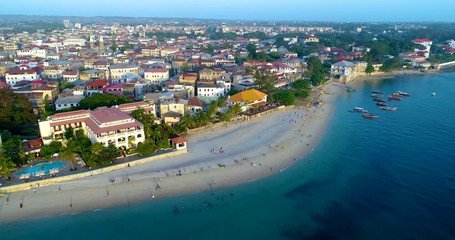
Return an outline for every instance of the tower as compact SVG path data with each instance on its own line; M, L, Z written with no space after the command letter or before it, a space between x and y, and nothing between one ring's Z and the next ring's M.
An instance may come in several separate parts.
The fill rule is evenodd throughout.
M102 36L100 36L99 41L99 46L100 50L104 50L105 48L104 41Z
M90 48L93 49L95 48L95 39L93 35L90 36L90 42L89 40L90 46Z

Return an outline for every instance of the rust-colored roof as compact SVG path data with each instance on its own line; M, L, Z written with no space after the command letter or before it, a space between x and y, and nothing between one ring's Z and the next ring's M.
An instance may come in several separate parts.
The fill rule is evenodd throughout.
M86 86L95 87L102 87L107 85L109 81L107 80L96 80L87 84L86 85Z
M179 136L180 137L177 137L170 139L174 144L179 144L187 142L188 141L184 138Z

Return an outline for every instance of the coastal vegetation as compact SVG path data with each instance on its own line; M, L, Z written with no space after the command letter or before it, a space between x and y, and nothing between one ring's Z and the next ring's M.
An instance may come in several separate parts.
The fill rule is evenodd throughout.
M36 134L36 127L37 119L33 112L31 103L28 100L23 94L17 94L10 90L0 89L0 97L1 101L0 106L0 129L7 130L14 135L22 135L24 136Z

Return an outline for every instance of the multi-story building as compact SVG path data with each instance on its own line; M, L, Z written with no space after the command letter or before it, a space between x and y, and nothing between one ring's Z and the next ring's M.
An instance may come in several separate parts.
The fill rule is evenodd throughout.
M357 76L357 72L355 66L355 64L351 62L343 60L343 61L338 62L331 65L331 73L332 77L339 78L341 83L342 82L344 83L350 81Z
M73 130L83 129L86 136L90 139L92 143L100 143L105 146L111 144L120 149L135 148L139 142L144 142L145 138L143 124L129 115L128 113L124 112L119 108L114 107L110 108L106 107L100 107L93 111L87 110L81 110L57 114L50 116L45 121L39 121L40 134L45 144L47 144L54 140L59 141L63 140L65 131L71 127Z
M139 75L139 68L138 66L130 65L112 65L109 67L110 71L110 78L113 79L120 79L124 77L125 75L132 74Z
M37 57L45 59L47 55L47 51L45 49L41 49L36 47L31 49L27 49L17 50L16 53L17 57Z
M38 80L40 77L39 73L36 70L32 69L21 70L19 69L14 69L7 71L5 74L5 79L8 84L12 87L14 87L18 82L23 81L31 81Z
M159 84L164 81L167 81L169 78L169 70L165 68L150 68L152 69L147 69L144 73L144 78L148 80L150 80L151 83L155 84Z
M224 87L220 86L216 84L200 83L198 83L197 86L197 95L198 97L208 101L215 100L222 96L224 96L225 91Z

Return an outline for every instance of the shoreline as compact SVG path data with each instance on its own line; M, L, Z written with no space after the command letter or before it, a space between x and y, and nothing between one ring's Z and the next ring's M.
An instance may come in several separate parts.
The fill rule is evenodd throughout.
M160 159L155 161L110 172L51 185L12 193L0 198L0 223L4 223L102 209L138 202L148 201L191 193L204 192L214 189L229 187L261 179L280 172L307 156L317 147L333 114L335 102L338 96L346 92L346 86L338 83L329 83L322 87L324 93L317 98L326 104L317 108L313 107L309 110L301 108L278 110L252 120L211 129L188 136L189 153L166 159ZM223 147L223 153L213 154L210 149L218 149ZM109 181L115 179L114 183Z
M188 153L170 158L159 159L155 161L96 175L33 189L10 193L6 196L0 196L0 224L4 223L91 211L125 205L132 203L150 201L192 193L207 192L216 189L234 186L254 181L282 172L297 161L304 159L316 148L324 135L329 122L333 116L335 100L351 86L359 87L366 82L396 77L437 73L441 71L427 73L413 70L402 70L383 74L361 76L346 84L330 82L320 88L322 94L312 100L325 103L318 108L307 109L303 106L279 110L264 115L248 121L233 123L214 128L209 128L194 132L188 136ZM215 154L210 150L219 148L223 146L223 153ZM116 179L115 184L110 181Z

